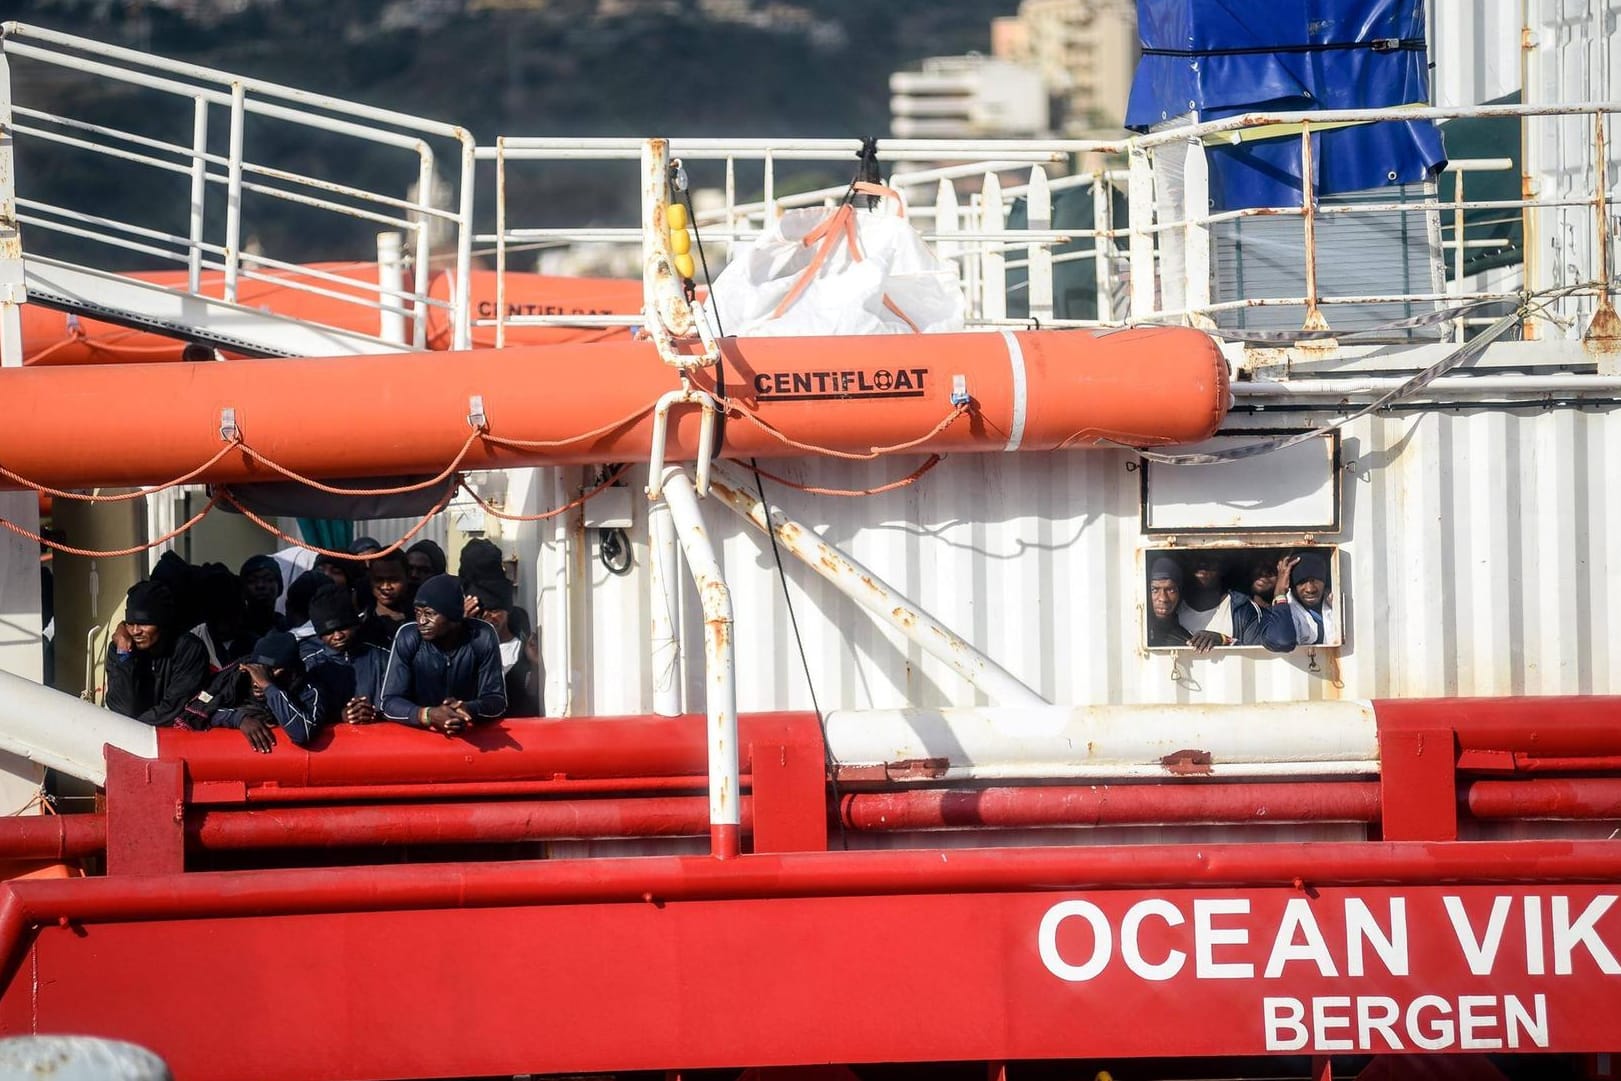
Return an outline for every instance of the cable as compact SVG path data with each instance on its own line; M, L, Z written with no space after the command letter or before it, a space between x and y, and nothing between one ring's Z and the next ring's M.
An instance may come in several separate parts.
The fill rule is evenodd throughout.
M787 487L811 494L841 497L857 497L877 495L911 485L943 460L943 455L933 454L918 467L902 478L876 487L860 490L825 488L803 485L766 471L751 462L751 468L757 477L764 477Z
M92 503L114 503L143 498L189 482L201 475L232 451L242 446L240 439L231 441L206 462L178 478L162 484L124 493L105 495L59 490L30 480L0 466L0 476L21 486L55 498Z
M316 546L285 533L273 524L256 514L237 500L226 486L217 489L215 500L222 499L251 521L274 536L295 546L317 554L349 561L371 562L399 550L427 525L432 518L445 509L454 494L455 486L448 489L438 503L431 509L397 541L375 552L359 553L333 551Z
M551 510L532 515L511 514L497 509L487 502L462 481L461 486L484 511L500 519L519 522L534 522L548 520L581 505L615 483L629 468L629 464L621 464L609 476L595 487L573 500Z
M549 448L565 446L583 441L631 424L655 408L656 402L644 406L623 418L609 423L591 431L574 436L556 440L524 440L495 436L487 432L482 433L486 441L495 445L516 448Z
M287 479L329 494L344 496L375 497L405 494L426 489L444 481L459 468L475 442L487 433L481 428L475 428L453 460L445 469L431 479L413 484L389 488L363 489L340 488L306 477L276 463L267 457L244 444L240 447L246 455Z
M786 445L814 454L850 460L873 460L883 455L912 449L926 442L947 429L968 411L968 405L956 405L945 418L926 433L913 439L887 446L871 448L870 452L848 452L801 442L793 439L733 400L724 400L723 404L728 410L736 409L740 416Z
M806 651L788 585L786 574L774 528L771 521L771 506L764 491L762 475L756 459L750 458L750 466L753 471L765 521L766 531L785 601L785 605L806 681L807 688L823 739L824 767L836 809L842 807L842 796L838 781L838 764L833 757L827 734L826 718L819 704ZM849 849L842 811L836 818L841 849Z
M220 498L217 494L205 507L190 519L161 537L142 544L121 549L104 551L76 548L56 541L26 529L4 518L0 518L0 527L18 535L36 542L58 552L88 558L112 558L133 555L150 550L173 539L193 527L218 505Z

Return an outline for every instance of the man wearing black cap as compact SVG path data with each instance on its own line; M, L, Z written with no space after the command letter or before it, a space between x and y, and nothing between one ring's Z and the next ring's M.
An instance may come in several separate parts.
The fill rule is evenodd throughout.
M1188 645L1191 635L1178 621L1177 612L1181 604L1183 573L1181 566L1172 558L1163 555L1154 560L1149 573L1147 641L1150 648L1164 648Z
M1339 644L1339 625L1328 594L1328 568L1326 560L1317 552L1308 550L1279 560L1272 602L1261 614L1262 640L1267 649L1281 653L1290 652L1298 645Z
M361 622L345 591L334 584L317 592L310 605L310 619L317 637L301 643L300 651L311 682L318 691L320 706L319 720L323 723L369 723L382 719L376 707L381 700L383 678L388 662L388 652L362 639L360 632Z
M1190 633L1189 646L1196 653L1208 653L1214 648L1238 645L1259 645L1261 640L1258 614L1246 594L1226 589L1222 556L1217 550L1194 550L1189 557L1193 582L1184 589L1177 615L1178 622Z
M269 753L275 744L273 727L280 727L296 745L306 744L315 731L318 703L315 690L308 682L298 655L298 642L289 632L277 631L262 636L245 658L222 669L202 692L196 695L187 705L179 721L191 729L232 728L240 730L256 752Z
M194 636L174 630L176 614L172 594L161 584L143 581L129 589L123 622L114 630L107 654L107 687L104 705L110 710L156 727L174 722L188 701L203 687L209 673L206 649Z
M509 716L527 717L540 716L538 682L534 677L535 667L526 648L525 637L516 633L510 619L514 591L511 582L503 577L478 582L470 588L477 603L477 615L495 628L499 644Z
M258 637L273 630L284 629L284 624L274 605L284 589L284 580L279 564L270 556L261 554L250 557L242 564L239 574L246 611L245 628Z
M476 721L499 719L507 710L498 638L489 623L464 616L465 597L456 579L441 573L420 584L415 600L415 622L403 626L396 635L384 681L382 712L387 720L450 734L460 733Z
M366 606L360 633L364 640L386 651L391 648L394 637L400 627L411 620L411 602L414 590L408 576L405 556L397 551L372 560L368 569L371 603Z
M416 542L406 550L407 564L409 581L414 585L419 585L431 577L447 573L447 560L443 549L431 540L424 539Z

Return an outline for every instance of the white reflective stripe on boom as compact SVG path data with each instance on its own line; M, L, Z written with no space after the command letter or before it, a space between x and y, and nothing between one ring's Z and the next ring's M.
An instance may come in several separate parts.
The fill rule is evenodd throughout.
M1025 362L1021 347L1012 331L1002 331L1001 334L1007 345L1012 375L1013 407L1009 439L1003 450L1010 452L1019 450L1024 436L1027 407L1027 380Z

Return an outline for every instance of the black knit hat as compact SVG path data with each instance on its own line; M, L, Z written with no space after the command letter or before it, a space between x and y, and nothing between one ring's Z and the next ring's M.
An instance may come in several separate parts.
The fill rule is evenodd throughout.
M465 586L471 586L499 577L504 577L503 563L504 557L500 547L486 538L475 538L467 542L459 553L458 576Z
M427 556L434 574L444 574L447 569L447 560L443 549L436 543L431 540L424 539L416 542L407 549L407 555L414 553L421 552Z
M1328 584L1328 566L1326 560L1316 552L1306 551L1298 554L1298 562L1291 571L1291 582L1300 582L1315 579Z
M270 669L290 667L298 661L299 653L297 640L292 634L282 631L273 631L261 637L252 648L248 659L249 663L265 666Z
M464 596L460 585L456 579L446 574L440 574L426 580L418 588L414 602L416 606L429 608L453 623L464 619Z
M360 621L354 607L348 590L334 583L330 583L318 590L309 603L308 613L316 635L325 635L333 632L358 626Z
M126 596L125 619L128 623L168 627L173 623L176 612L174 597L171 591L160 582L146 581L132 585Z
M481 608L485 610L505 611L512 607L514 596L514 590L510 581L504 577L490 578L477 581L471 585L470 591L476 598Z
M267 570L274 573L277 582L278 594L285 586L285 580L279 563L269 555L260 554L249 557L242 565L239 571L239 578L245 579L255 573Z

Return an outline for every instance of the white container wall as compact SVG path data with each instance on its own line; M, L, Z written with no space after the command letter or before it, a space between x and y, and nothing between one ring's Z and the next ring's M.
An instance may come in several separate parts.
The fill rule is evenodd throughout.
M1615 641L1620 628L1621 567L1610 538L1621 534L1621 417L1615 407L1411 412L1365 419L1344 430L1344 531L1313 542L1338 547L1347 644L1281 656L1250 648L1203 657L1142 649L1143 549L1204 543L1196 538L1147 538L1139 527L1140 476L1128 451L955 456L906 489L866 498L814 496L767 481L768 499L845 550L1054 703L1243 702L1467 695L1621 693ZM740 710L809 709L806 667L821 710L987 704L958 677L785 554L783 565L807 660L802 664L768 541L713 499L702 506L734 596ZM609 715L652 711L645 516L638 516L633 569L622 578L603 569L592 538L574 529L542 533L541 611L556 610L557 569L573 558L579 585L570 596L574 634L543 624L549 704L565 670L572 673L573 712ZM798 460L765 466L799 483L860 489L901 477L919 462L910 458L867 463ZM703 710L700 626L690 582L682 579L685 709ZM592 548L583 560L565 550L557 536ZM1287 545L1287 539L1260 537L1257 546Z

